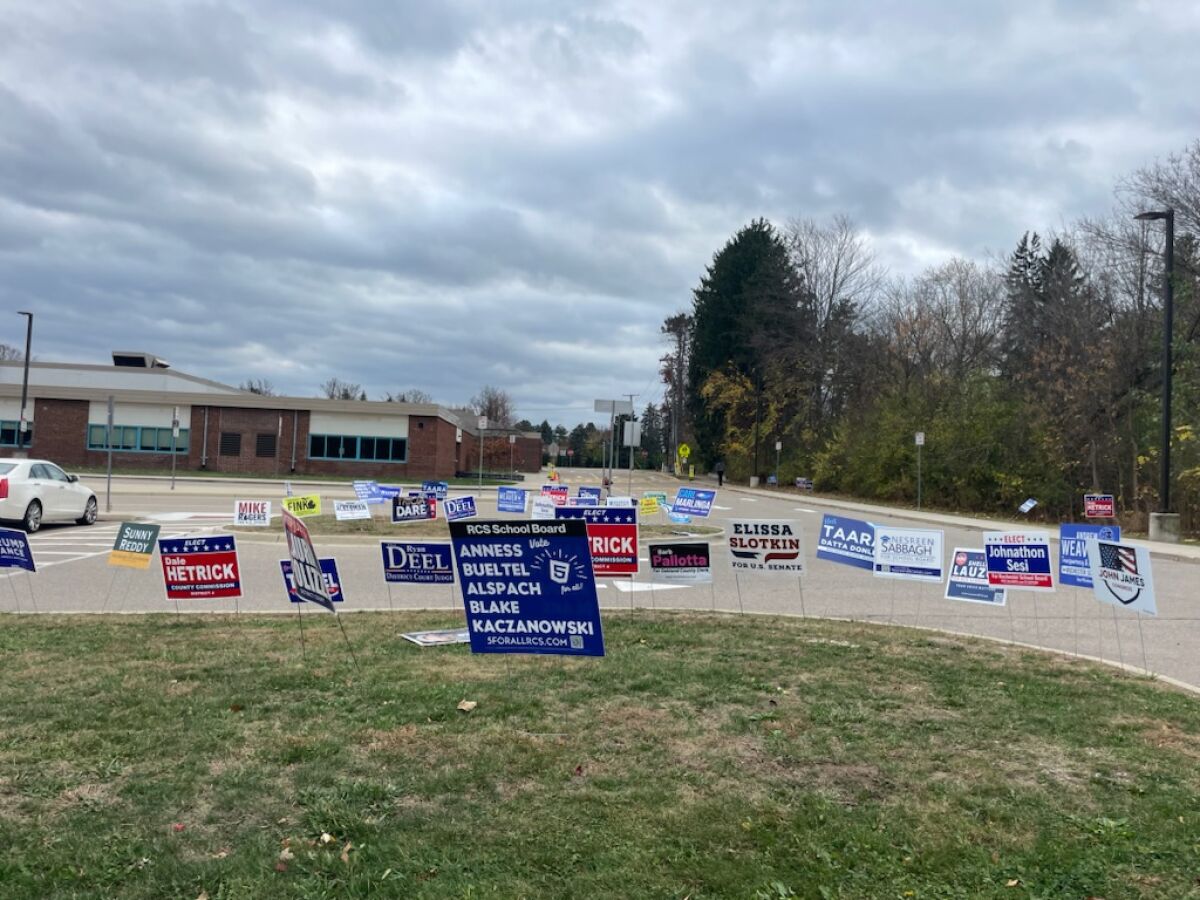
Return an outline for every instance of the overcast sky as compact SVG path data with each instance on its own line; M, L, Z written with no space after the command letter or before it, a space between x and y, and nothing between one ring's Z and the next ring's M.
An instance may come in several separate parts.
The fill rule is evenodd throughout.
M284 392L310 396L332 374L364 385L370 396L417 387L448 405L463 402L487 382L512 393L520 416L570 425L590 416L592 399L638 392L637 405L659 397L660 322L685 306L711 255L750 218L852 216L893 273L913 273L956 254L982 259L1008 252L1025 229L1050 230L1109 208L1115 179L1200 137L1200 3L1084 0L1004 2L669 2L314 0L171 2L160 0L0 0L0 295L7 310L34 309L36 359L107 363L112 348L149 350L188 372L232 383L261 376ZM23 320L11 313L0 342L23 343Z

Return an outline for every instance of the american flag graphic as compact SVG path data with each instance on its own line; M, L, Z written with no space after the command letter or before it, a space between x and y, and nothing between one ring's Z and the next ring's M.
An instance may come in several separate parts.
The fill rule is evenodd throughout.
M1125 571L1130 574L1137 575L1138 571L1134 549L1116 544L1099 542L1100 559L1102 568Z

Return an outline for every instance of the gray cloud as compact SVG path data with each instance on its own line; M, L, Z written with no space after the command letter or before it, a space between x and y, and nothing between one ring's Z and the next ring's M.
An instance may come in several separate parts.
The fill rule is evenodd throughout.
M1199 12L1162 0L1139 5L1058 0L1014 6L941 2L723 4L606 2L481 4L378 1L154 4L98 0L73 4L0 4L0 294L10 307L36 309L38 357L103 361L114 346L144 345L190 372L234 382L256 375L304 395L332 374L365 384L371 396L415 386L448 403L462 402L488 381L512 390L521 414L569 423L588 417L592 398L636 391L657 396L658 323L686 303L710 256L746 220L849 213L869 233L890 268L907 273L954 252L978 258L1010 248L1021 233L1105 211L1117 177L1196 138ZM15 342L21 322L14 317L0 339Z

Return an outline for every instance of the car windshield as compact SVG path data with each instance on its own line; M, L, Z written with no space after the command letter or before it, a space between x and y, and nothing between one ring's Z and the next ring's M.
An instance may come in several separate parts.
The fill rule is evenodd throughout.
M4 475L9 473L16 467L16 463L0 463L0 475Z

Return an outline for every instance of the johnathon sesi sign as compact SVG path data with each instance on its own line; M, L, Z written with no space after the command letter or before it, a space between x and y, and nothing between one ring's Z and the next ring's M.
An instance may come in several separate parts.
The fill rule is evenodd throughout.
M595 581L589 562L589 545L585 521L570 518L551 521L462 521L449 523L456 564L461 582L472 651L478 653L523 653L603 656L604 648Z
M241 598L241 587L236 542L233 535L217 535L203 537L159 538L158 545L168 600L222 599Z
M448 543L438 542L382 541L381 545L384 579L387 584L452 584L454 579L451 561L451 549Z
M25 532L18 530L0 528L0 568L20 568L35 573L36 568L28 538Z
M1089 541L1100 540L1118 543L1121 539L1121 527L1116 525L1062 524L1060 528L1059 580L1062 585L1091 589L1093 585L1087 547Z
M951 557L951 563L945 591L945 599L980 603L995 606L1004 606L1006 597L1004 589L991 587L988 582L985 554L982 549L955 548Z
M556 519L582 519L586 524L586 531L590 543L592 567L595 575L603 577L620 577L637 575L638 567L638 521L636 508L582 507L559 507L555 509Z
M336 565L336 560L331 557L319 559L320 567L326 590L331 601L335 603L344 601L341 584ZM279 561L289 601L293 603L299 603L304 602L296 591L291 559Z
M1152 573L1150 552L1142 547L1097 539L1086 542L1091 568L1094 595L1100 601L1156 616L1156 602Z
M876 576L936 582L940 583L944 578L943 561L943 531L931 529L911 529L877 525L874 528L874 548L873 571Z
M524 488L501 487L497 488L497 512L525 514L527 505L527 492Z
M687 543L650 544L648 548L650 568L654 578L666 582L699 584L712 582L710 545L705 542Z
M1042 532L984 532L984 542L989 584L993 586L1046 592L1054 589L1048 533Z
M680 487L677 491L671 510L677 514L704 517L709 515L715 501L716 491L712 490Z
M827 514L823 517L816 554L816 558L872 571L874 566L874 542L875 528L870 522Z
M234 526L266 527L270 525L271 513L271 501L257 500L236 500L235 504L234 517Z
M799 576L805 573L802 529L796 520L761 520L735 519L730 521L730 528L728 537L731 569L736 573L747 572L756 574L787 575Z
M107 563L111 566L118 566L145 570L149 568L155 545L160 529L159 525L139 523L123 522L120 526Z
M283 515L284 527L291 567L291 589L300 600L320 605L332 612L335 611L325 579L307 528L301 520L285 509Z
M476 517L477 513L475 496L466 496L461 498L447 499L443 500L443 509L447 522Z
M437 501L431 497L401 497L397 496L392 499L392 524L398 524L426 520L431 520L436 518Z

